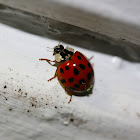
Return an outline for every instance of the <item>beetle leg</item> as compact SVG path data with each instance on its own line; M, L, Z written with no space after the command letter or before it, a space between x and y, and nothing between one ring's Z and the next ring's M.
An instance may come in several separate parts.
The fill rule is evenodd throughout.
M89 60L93 59L94 56L91 56L88 60L91 61Z
M89 88L88 87L87 92L89 92L93 87L92 83Z
M47 61L50 65L54 66L56 65L49 62L56 62L54 59L54 61L47 59L46 59L40 58L42 59L38 59L42 61L44 60Z
M54 76L54 77L51 78L47 81L50 81L55 78L56 78L57 74L57 69Z
M68 103L70 103L72 100L72 95L66 88L67 87L63 87L66 89L65 90L70 97L70 99Z
M72 94L68 94L70 95L70 99L68 103L70 103L72 100Z

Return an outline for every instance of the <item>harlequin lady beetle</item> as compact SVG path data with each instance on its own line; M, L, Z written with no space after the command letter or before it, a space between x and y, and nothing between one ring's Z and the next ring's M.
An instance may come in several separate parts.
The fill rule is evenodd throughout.
M64 48L63 45L58 44L58 46L54 47L53 55L55 55L55 59L56 60L52 61L48 59L38 59L41 60L45 60L50 64L57 67L57 69L54 76L50 79L47 81L50 81L56 77L57 77L60 83L65 90L66 90L67 94L71 96L69 102L67 103L70 103L72 98L72 95L76 95L79 96L83 94L84 92L84 95L88 95L88 92L92 90L94 82L94 71L90 62L88 61L91 59L88 59L81 53L77 51L74 54L74 49L69 47ZM52 62L55 62L55 64L50 63Z

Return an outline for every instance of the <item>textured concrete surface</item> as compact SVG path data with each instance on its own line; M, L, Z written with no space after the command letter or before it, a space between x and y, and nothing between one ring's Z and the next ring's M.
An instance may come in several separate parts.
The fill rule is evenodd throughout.
M0 140L14 140L41 139L39 140L50 139L56 140L65 139L71 139L75 140L79 139L84 140L91 140L95 139L106 140L112 139L117 140L139 140L140 120L140 93L139 95L140 87L139 85L140 81L140 64L127 61L115 56L106 55L102 53L98 53L92 50L84 49L77 46L69 45L75 49L82 52L89 57L93 55L94 59L90 62L94 63L95 75L95 86L91 95L87 97L79 97L73 96L72 102L68 104L69 97L59 83L57 79L55 79L51 82L47 82L47 80L54 75L56 68L51 66L45 62L38 61L39 58L44 57L53 60L52 52L47 52L47 47L54 47L59 41L49 39L26 33L10 27L0 24L0 43L1 41L0 50ZM66 46L70 44L62 43Z
M84 1L80 0L75 1L69 0L39 0L41 1L35 0L27 0L29 1L21 0L0 0L0 3L3 4L10 6L14 8L29 12L34 14L37 15L43 16L59 21L73 25L89 30L93 32L107 36L119 41L128 42L138 45L140 45L140 17L138 13L140 12L139 5L140 4L139 0L132 0L134 1L128 0L119 1L117 0L95 0L97 1L89 0Z

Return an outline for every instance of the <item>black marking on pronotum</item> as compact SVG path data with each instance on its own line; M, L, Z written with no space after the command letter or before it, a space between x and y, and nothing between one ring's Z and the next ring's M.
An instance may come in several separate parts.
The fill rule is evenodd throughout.
M62 57L63 58L65 58L66 54L64 51L61 51L60 54Z
M79 73L78 69L76 68L74 68L74 75L78 75Z
M74 52L69 51L66 49L64 49L64 51L66 54L70 54L72 57L73 53Z
M64 49L60 51L60 55L62 56L63 60L67 60L70 59L73 54L73 52L66 50L68 49Z

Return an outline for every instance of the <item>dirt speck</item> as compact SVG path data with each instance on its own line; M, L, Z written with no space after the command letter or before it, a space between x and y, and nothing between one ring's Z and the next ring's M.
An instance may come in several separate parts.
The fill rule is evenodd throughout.
M7 88L6 84L4 87L5 88Z
M70 118L70 121L73 122L75 120L72 118Z
M31 102L32 107L35 107L36 109L36 104L32 103Z
M36 108L37 107L37 103L38 103L35 97L30 97L30 104L33 105L31 106Z
M27 110L28 113L32 111L31 110Z
M10 71L13 71L13 69L9 68Z
M17 91L20 92L22 90L20 89Z
M57 106L54 107L57 109Z
M73 125L78 127L79 126L86 123L87 121L85 119L77 117L74 117L73 114L69 113L65 113L61 114L63 119L66 120Z
M27 97L27 93L25 93L23 97Z
M13 109L11 108L9 108L9 111L13 111Z

